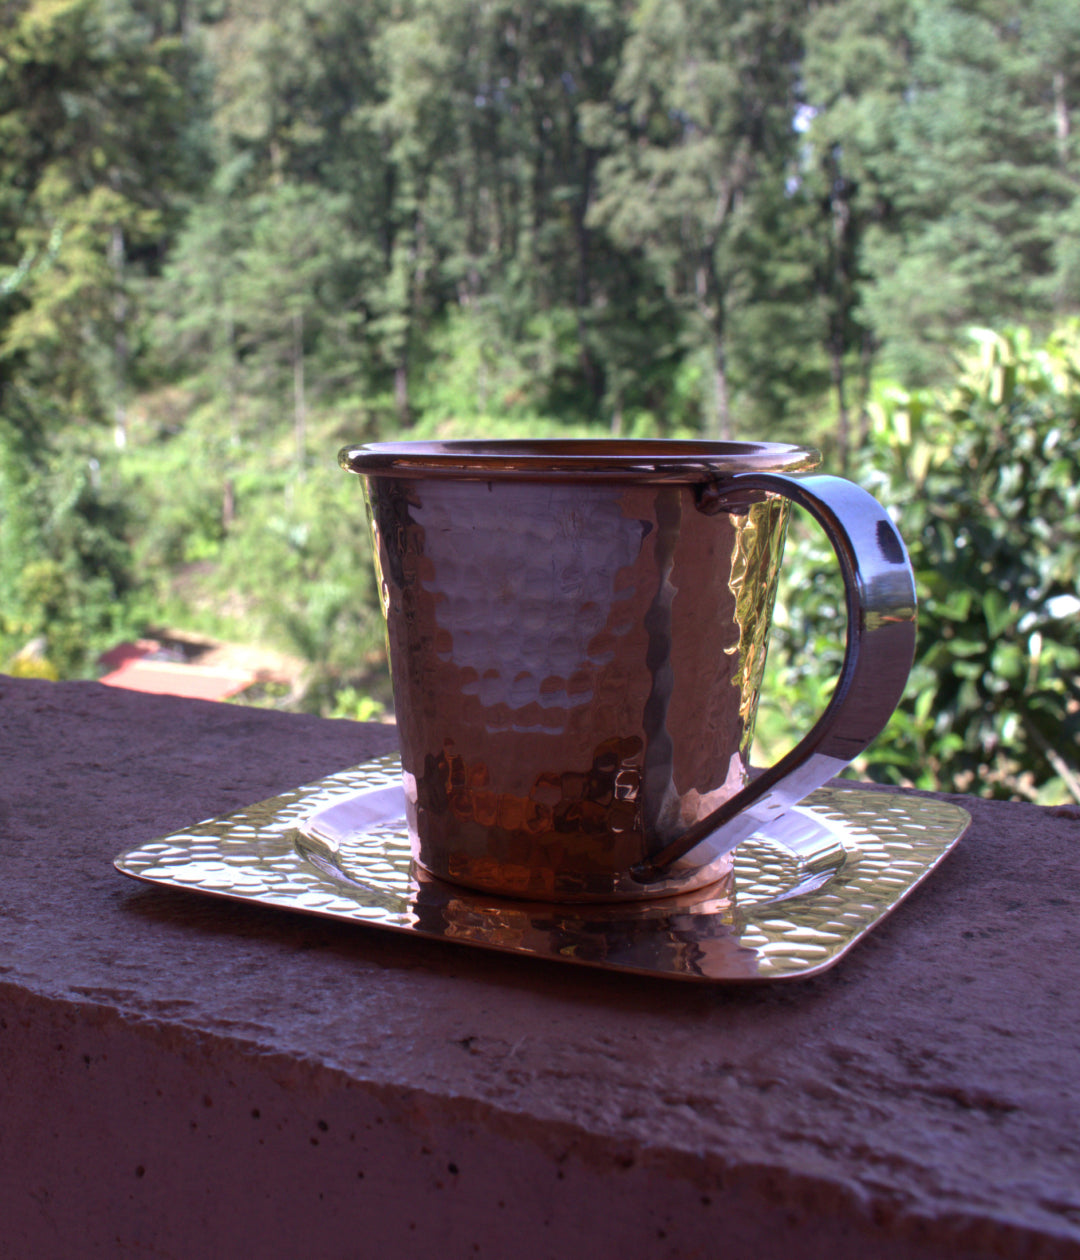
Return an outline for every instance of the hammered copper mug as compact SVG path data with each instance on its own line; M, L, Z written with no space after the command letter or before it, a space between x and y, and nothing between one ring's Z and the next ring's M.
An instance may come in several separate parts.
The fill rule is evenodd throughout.
M805 475L820 459L813 449L779 444L650 441L382 443L344 449L339 462L363 478L387 632L408 819L416 863L437 877L493 894L551 901L617 900L689 892L725 876L735 846L840 771L878 735L900 699L912 662L915 627L914 581L904 546L887 513L867 492L837 476ZM848 616L846 655L831 702L811 731L778 764L750 778L749 755L790 501L808 510L826 530L844 576Z

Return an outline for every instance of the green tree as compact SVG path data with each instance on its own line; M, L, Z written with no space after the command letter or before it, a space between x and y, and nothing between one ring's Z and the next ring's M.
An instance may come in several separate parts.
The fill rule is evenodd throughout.
M203 85L198 50L173 6L162 2L140 5L84 0L26 0L6 9L0 21L0 160L1 263L11 268L0 305L0 366L4 389L0 408L11 422L55 426L58 411L74 420L113 419L122 435L136 349L138 277L156 267L185 195L199 187Z
M808 138L821 158L837 154L840 174L857 190L851 204L860 235L854 273L860 277L861 321L883 345L888 367L912 382L945 378L950 368L949 347L969 324L1045 320L1076 308L1074 245L1078 171L1074 143L1080 17L1075 6L1044 0L1021 6L1006 0L986 0L962 5L950 0L879 0L869 7L846 0L820 10L808 29L807 94L816 111Z
M597 315L619 284L619 268L608 241L597 240L586 220L594 189L597 151L584 140L580 120L584 106L605 98L615 74L625 20L619 8L605 0L555 0L531 7L424 0L406 8L378 42L387 86L385 100L373 113L392 159L395 199L390 219L393 244L386 307L380 326L401 341L406 328L419 328L422 340L445 317L457 327L475 321L500 348L500 358L515 353L530 380L531 402L577 417L599 412L607 392L601 339L593 333Z
M864 307L864 294L872 278L868 271L866 239L890 226L895 215L888 183L895 144L895 124L910 84L911 32L914 0L840 0L816 8L805 26L801 120L805 126L801 179L806 195L820 210L807 226L817 240L815 288L824 306L830 379L835 398L839 466L847 467L856 413L859 421L858 439L865 440L868 418L867 403L881 336L895 328L895 317L879 335Z
M729 353L732 325L741 312L737 293L745 274L744 229L754 221L760 191L782 187L793 154L796 77L801 45L796 5L779 0L750 8L723 0L681 0L677 3L647 1L639 6L610 103L589 111L587 136L608 151L598 170L599 192L590 218L625 249L639 251L670 298L685 312L693 345L707 352L712 389L709 428L716 437L733 435Z
M197 40L172 4L93 0L20 0L0 12L0 606L0 664L32 638L47 655L50 668L77 674L125 623L135 586L126 534L128 515L122 499L113 492L111 463L96 449L93 426L111 420L119 442L126 438L128 401L140 378L142 284L153 275L186 198L200 186L205 89Z
M128 541L130 510L116 483L114 451L112 466L99 459L83 434L74 433L61 451L30 449L26 436L0 429L0 672L30 668L47 676L80 677L92 668L95 656L129 631L140 596Z

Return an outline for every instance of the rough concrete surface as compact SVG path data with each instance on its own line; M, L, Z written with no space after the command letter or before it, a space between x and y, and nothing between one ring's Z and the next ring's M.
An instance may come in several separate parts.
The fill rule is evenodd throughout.
M129 882L110 865L121 849L323 776L394 747L394 730L101 688L0 678L0 1257L160 1256L469 1257L831 1257L1080 1257L1080 964L1076 942L1080 889L1080 822L1075 813L964 798L975 824L940 870L829 973L772 987L693 986L497 955Z

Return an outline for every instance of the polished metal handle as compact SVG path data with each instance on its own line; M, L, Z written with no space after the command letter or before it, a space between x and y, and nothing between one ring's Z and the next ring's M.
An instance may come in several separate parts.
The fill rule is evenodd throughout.
M787 754L737 794L635 869L635 878L647 884L663 878L669 865L706 841L714 860L770 823L846 767L884 728L902 696L914 656L916 609L914 577L906 549L890 518L875 498L850 481L827 475L792 476L767 473L734 474L702 487L698 507L709 514L745 508L753 491L779 493L805 509L822 525L837 556L845 585L848 621L846 650L837 685L827 708L810 732Z

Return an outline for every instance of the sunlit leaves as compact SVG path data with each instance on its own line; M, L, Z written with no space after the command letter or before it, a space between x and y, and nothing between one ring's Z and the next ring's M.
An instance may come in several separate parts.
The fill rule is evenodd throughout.
M1074 324L1038 346L1022 331L1006 335L980 331L956 388L936 395L907 395L895 389L885 396L855 474L893 508L916 570L920 604L917 660L901 711L859 765L860 771L882 780L1049 801L1080 796L1080 482L1080 330ZM829 589L831 562L817 539L793 542L788 551L789 612L778 622L775 687L799 710L804 728L817 707L806 677L835 666L833 599L818 592Z

